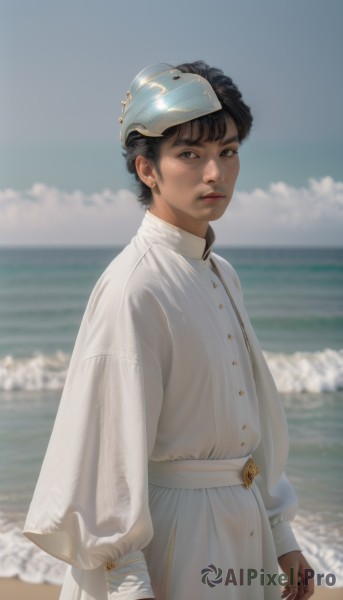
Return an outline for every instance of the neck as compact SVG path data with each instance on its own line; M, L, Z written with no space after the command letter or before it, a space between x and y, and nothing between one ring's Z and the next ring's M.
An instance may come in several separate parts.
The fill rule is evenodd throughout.
M150 212L159 218L174 226L194 235L205 239L209 224L207 221L198 221L187 216L183 214L179 214L166 208L162 210L158 208L152 204L149 208Z

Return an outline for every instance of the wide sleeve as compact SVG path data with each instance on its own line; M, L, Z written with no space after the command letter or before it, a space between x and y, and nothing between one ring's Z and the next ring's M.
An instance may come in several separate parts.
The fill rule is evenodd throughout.
M133 289L128 286L119 293L114 286L103 281L94 291L80 328L54 427L25 525L24 534L45 551L81 570L96 570L109 561L119 562L123 556L143 549L149 542L153 533L148 501L147 459L153 450L161 407L168 349L168 329L163 311L149 290Z
M245 327L252 353L253 369L254 377L259 404L259 417L261 433L261 441L252 455L260 470L260 474L255 480L264 504L270 523L276 550L278 557L293 550L299 550L299 546L293 533L290 522L294 519L298 505L297 499L293 487L284 472L287 460L289 444L288 437L288 428L281 398L245 309L240 281L235 269L220 256L218 262L222 268Z
M261 441L253 453L253 457L260 469L260 473L255 480L263 501L270 523L277 555L279 557L291 551L300 549L293 532L290 522L294 519L298 506L297 498L292 485L284 473L288 456L289 443L288 438L288 427L281 399L270 371L261 349L259 349L256 339L254 342L254 350L253 354L255 382L259 401L259 415L261 434Z

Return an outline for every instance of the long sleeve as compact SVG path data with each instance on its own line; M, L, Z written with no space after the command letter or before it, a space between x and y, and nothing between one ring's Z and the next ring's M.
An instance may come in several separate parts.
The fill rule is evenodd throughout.
M256 477L256 483L259 489L271 526L276 552L278 557L291 551L300 549L292 530L290 523L294 518L298 507L297 497L292 486L284 472L288 455L289 444L288 439L288 427L281 399L261 349L259 349L257 340L255 338L254 349L255 377L259 403L259 415L261 431L261 442L254 452L253 456L260 468L261 476Z
M63 394L51 438L27 518L24 531L26 536L47 552L81 570L97 570L108 561L116 561L125 555L143 549L149 542L153 534L148 502L148 487L147 464L154 445L163 394L163 381L168 343L165 318L157 302L148 291L129 283L121 285L106 273L93 292L78 335Z

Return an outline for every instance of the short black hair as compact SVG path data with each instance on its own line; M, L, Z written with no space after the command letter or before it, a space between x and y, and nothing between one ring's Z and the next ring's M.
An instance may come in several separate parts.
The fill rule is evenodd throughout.
M202 116L182 124L171 127L163 132L163 137L148 137L136 131L130 133L125 144L124 155L128 171L135 176L137 187L137 198L146 209L151 204L152 196L151 189L141 181L136 171L135 162L137 156L141 155L150 160L158 169L159 151L163 142L176 134L177 138L181 138L187 128L188 133L191 126L191 137L196 130L197 134L193 141L214 141L222 138L226 135L228 117L233 120L237 128L240 143L247 138L252 127L253 119L250 108L244 102L240 91L231 78L225 75L221 69L209 66L203 61L196 61L191 63L184 63L174 67L185 73L191 73L200 75L210 83L222 106L222 110Z

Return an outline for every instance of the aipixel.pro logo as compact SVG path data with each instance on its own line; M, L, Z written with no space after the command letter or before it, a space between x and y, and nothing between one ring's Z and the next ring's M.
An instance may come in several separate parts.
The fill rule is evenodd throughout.
M212 588L219 584L223 582L222 573L222 569L218 568L215 565L211 564L207 567L201 570L202 579L201 577L202 582Z

